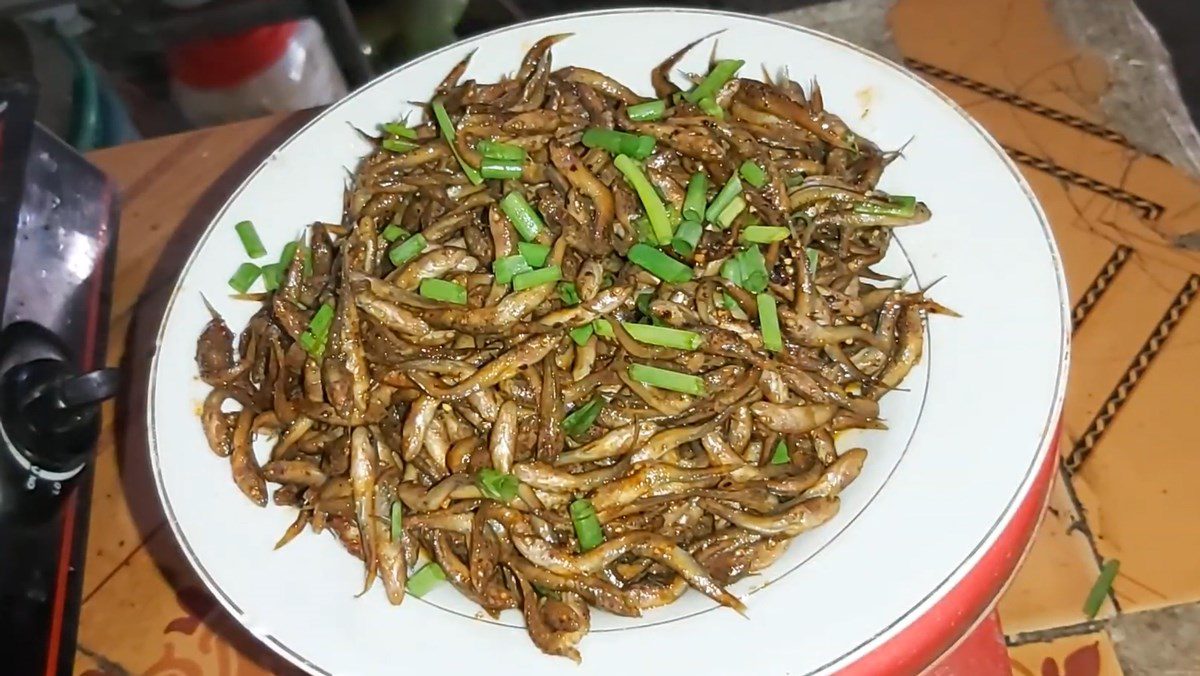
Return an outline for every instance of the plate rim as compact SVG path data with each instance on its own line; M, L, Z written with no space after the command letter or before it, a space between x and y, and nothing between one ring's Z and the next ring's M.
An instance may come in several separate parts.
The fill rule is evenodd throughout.
M174 538L194 572L244 630L298 667L312 673L331 674L267 632L262 632L246 624L244 613L200 563L179 526L162 478L155 422L155 412L160 346L184 283L202 249L234 201L281 151L342 105L397 74L459 47L464 43L488 40L513 31L562 20L626 14L655 14L700 15L732 18L794 31L852 51L892 70L896 76L909 80L930 93L960 116L990 148L1014 180L1037 216L1054 270L1060 314L1059 365L1054 384L1054 394L1037 448L1021 480L1005 506L982 538L941 581L904 613L839 656L815 668L810 674L846 666L862 656L883 647L951 591L993 546L1031 490L1039 468L1054 446L1055 432L1062 416L1071 352L1070 299L1061 252L1045 212L1027 180L997 140L959 104L916 73L885 56L825 32L771 17L717 9L651 6L598 9L557 14L516 23L471 36L422 55L381 74L322 110L278 145L239 183L213 215L176 276L155 336L154 349L147 378L145 430L156 494Z

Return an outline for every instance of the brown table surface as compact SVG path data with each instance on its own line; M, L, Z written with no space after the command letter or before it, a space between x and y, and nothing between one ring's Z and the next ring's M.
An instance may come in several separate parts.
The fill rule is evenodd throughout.
M1200 256L1175 244L1176 236L1199 229L1200 185L1172 167L1131 147L1122 135L1106 127L1096 102L1107 81L1103 63L1063 40L1039 0L900 0L889 20L906 63L969 110L1004 144L1038 194L1052 222L1063 253L1075 309L1074 353L1062 448L1066 460L1033 551L999 607L1016 673L1120 673L1106 626L1115 614L1191 601L1200 597L1200 569L1194 565L1194 543L1200 542L1199 454L1194 452L1195 385L1200 379L1200 312L1189 310L1200 286ZM123 367L132 387L106 415L103 440L97 457L76 671L91 673L247 674L288 670L223 612L190 571L165 524L147 471L142 409L145 376L163 300L181 264L213 212L253 166L307 118L303 113L266 118L94 152L90 157L119 184L123 202L108 360ZM1121 573L1099 616L1092 621L1080 610L1103 559L1120 558Z

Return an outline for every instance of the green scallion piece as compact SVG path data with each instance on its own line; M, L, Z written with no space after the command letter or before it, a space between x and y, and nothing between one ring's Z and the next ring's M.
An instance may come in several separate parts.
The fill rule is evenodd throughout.
M486 498L503 502L509 502L517 496L519 481L515 476L490 468L483 468L475 475L475 484Z
M389 258L393 265L397 267L421 253L426 248L427 243L423 235L418 233L396 246L389 251Z
M482 184L483 178L477 170L466 162L460 155L455 144L456 136L456 130L442 102L436 99L431 104L439 129L463 171L473 185Z
M660 99L627 106L626 112L630 120L637 122L653 121L660 120L664 116L667 103L665 99Z
M722 264L719 272L722 277L739 286L743 285L744 277L740 261L736 256L731 256L725 260Z
M277 290L281 286L283 277L286 271L284 267L278 263L274 263L261 266L261 273L265 290L269 292Z
M327 340L327 336L314 336L311 332L305 331L300 336L298 341L302 348L312 356L319 359L323 354L325 346Z
M517 230L521 237L527 241L535 241L545 229L542 219L534 210L521 193L515 191L507 194L500 202L501 209Z
M866 201L856 204L853 209L856 213L876 215L893 216L905 218L914 216L917 202L915 196L905 195L894 195L888 197L886 203L874 201Z
M664 244L670 242L672 235L671 222L665 207L661 199L642 171L641 167L631 158L626 155L618 155L614 161L614 165L624 176L626 180L638 195L651 225L655 237L658 242Z
M719 60L714 65L712 69L699 84L690 91L684 94L684 98L692 103L696 103L704 98L714 96L717 92L744 64L744 60Z
M396 122L384 123L380 125L380 129L386 133L398 137L410 139L417 139L416 131L402 123Z
M700 347L702 340L701 335L695 332L668 327L626 322L621 322L624 329L638 342L676 349L694 351Z
M705 114L718 120L724 120L725 112L714 99L710 97L705 97L696 102L697 107Z
M557 266L551 266L549 267L537 269L514 276L512 283L513 290L518 291L557 281L561 279L561 269Z
M258 235L252 222L247 220L235 224L235 229L247 254L250 258L255 259L265 256L267 252Z
M247 293L251 287L261 274L261 270L259 266L251 263L243 263L237 269L228 282L233 289L240 293Z
M386 150L400 154L416 149L418 145L410 141L402 139L392 139L388 138L381 141L380 145Z
M523 161L518 161L506 160L484 157L480 165L479 171L483 178L488 179L517 179L521 177L523 170Z
M767 182L767 176L764 170L757 164L750 160L746 160L739 166L739 173L745 181L756 188L760 188Z
M309 324L308 330L315 336L323 336L328 334L333 321L335 309L330 303L326 302L315 312Z
M634 219L632 222L637 237L637 241L643 243L656 247L660 245L648 220L645 216Z
M582 346L586 344L596 330L592 322L579 327L577 327L569 331L568 334L577 345Z
M467 290L463 285L450 281L434 278L426 278L421 281L419 288L420 295L429 299L461 305L465 305L467 301Z
M729 228L735 219L746 209L747 204L743 198L739 195L734 197L721 213L717 217L716 225L721 228L725 229Z
M819 252L815 249L806 247L805 252L809 273L817 271L819 258Z
M681 255L686 256L691 255L694 251L703 233L703 227L700 222L693 220L684 220L677 227L671 245L675 252Z
M596 335L605 338L612 339L616 337L609 320L603 318L599 318L591 322Z
M639 364L629 364L628 375L633 379L644 384L687 394L703 396L706 391L703 379L696 376L651 366Z
M757 304L760 326L764 347L773 352L779 352L783 350L782 336L779 323L776 298L770 292L757 293Z
M485 139L479 141L476 147L477 150L483 157L498 160L503 160L520 163L526 159L527 154L524 148L516 145Z
M739 265L741 272L742 280L739 285L753 293L758 293L767 289L769 278L764 259L760 250L756 245L751 245L737 255Z
M409 577L406 587L408 594L418 598L422 597L447 579L443 570L436 562L429 562L422 567Z
M786 440L781 438L776 445L769 463L775 465L780 465L790 463L790 455Z
M382 231L382 237L389 242L393 242L400 238L408 235L407 231L395 224L390 224Z
M653 137L646 135L639 135L602 128L588 128L582 136L581 141L587 148L601 148L608 151L614 155L628 155L640 161L652 154L656 143Z
M298 241L291 241L284 246L281 252L279 263L285 270L289 268L295 257L297 249L299 248L300 242Z
M702 172L695 172L689 181L681 214L683 220L700 222L704 220L708 179L706 174Z
M558 294L565 306L573 306L578 305L581 301L576 285L572 282L564 282L558 285Z
M572 437L579 437L586 433L595 422L605 402L603 398L597 396L565 417L561 423L561 429L568 435Z
M588 499L581 498L572 502L569 507L569 511L575 530L580 551L590 551L604 542L604 533L592 503Z
M756 225L746 227L741 230L740 237L742 242L761 244L766 244L786 240L791 234L790 228L779 226L770 226Z
M716 223L720 215L729 205L742 191L742 187L740 179L735 175L724 185L711 202L705 212L705 219L709 222Z
M693 269L657 249L641 242L631 247L628 253L627 258L663 281L677 284L686 282L691 280L693 276Z
M515 254L497 259L492 265L495 281L500 284L509 284L515 275L530 271L533 269L525 258L519 254Z
M390 538L392 542L396 542L400 540L402 533L402 502L396 499L392 504L390 520Z
M549 246L532 242L518 242L517 246L520 254L528 263L532 268L539 268L544 266L548 257L550 250Z
M1089 593L1083 606L1083 612L1089 620L1093 619L1098 613L1105 599L1109 594L1120 566L1119 559L1109 559L1102 565L1098 576Z

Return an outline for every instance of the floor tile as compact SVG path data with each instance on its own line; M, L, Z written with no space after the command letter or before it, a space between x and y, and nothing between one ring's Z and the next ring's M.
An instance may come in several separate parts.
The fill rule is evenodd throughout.
M1110 637L1103 632L1057 638L1053 641L1032 643L1009 648L1009 653L1014 676L1121 676L1123 672L1116 655Z
M1122 668L1127 676L1194 676L1200 673L1200 603L1122 615L1111 624L1110 631Z

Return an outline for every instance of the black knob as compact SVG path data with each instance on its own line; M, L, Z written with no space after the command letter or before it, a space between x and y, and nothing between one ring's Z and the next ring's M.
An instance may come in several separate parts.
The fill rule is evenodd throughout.
M41 468L57 472L69 471L87 461L98 434L100 402L115 395L119 379L116 369L104 369L81 375L74 374L70 364L61 360L41 359L15 366L3 375L3 425L11 440L31 462Z

